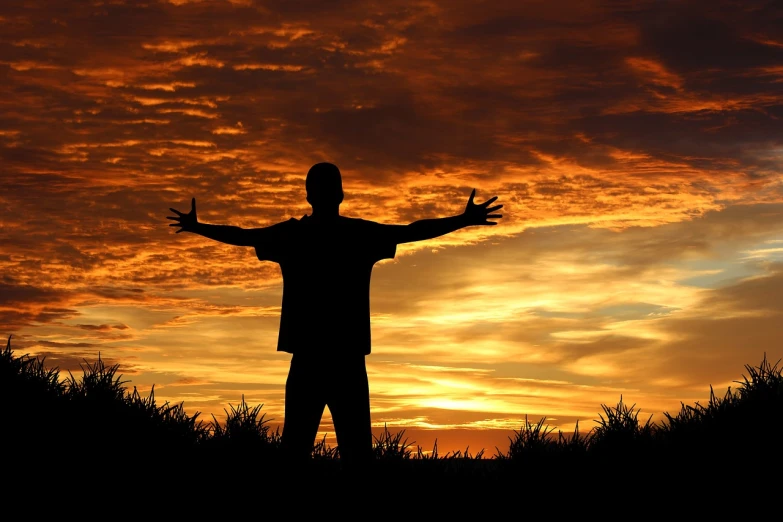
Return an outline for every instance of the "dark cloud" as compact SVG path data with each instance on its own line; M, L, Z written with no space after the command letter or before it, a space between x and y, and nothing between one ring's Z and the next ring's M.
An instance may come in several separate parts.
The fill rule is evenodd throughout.
M641 37L640 46L663 59L673 67L686 73L697 73L704 70L717 69L745 70L752 67L767 65L781 59L783 49L761 43L757 40L761 38L779 39L783 37L779 22L783 19L780 8L773 2L749 2L720 1L716 2L686 2L682 3L656 2L641 10L632 19L639 24Z
M102 324L98 325L88 324L77 324L76 326L79 328L90 331L108 332L114 330L124 330L130 328L126 325L122 324Z
M51 341L47 341L38 341L38 344L45 347L50 348L93 348L97 346L96 344L83 342L77 343L66 343Z
M8 306L19 305L23 303L46 301L62 296L62 292L55 290L17 283L16 284L0 283L0 306Z

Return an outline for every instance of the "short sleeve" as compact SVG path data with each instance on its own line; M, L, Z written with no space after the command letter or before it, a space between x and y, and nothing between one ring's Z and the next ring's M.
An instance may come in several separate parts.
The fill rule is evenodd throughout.
M292 237L297 220L293 218L288 220L257 231L258 236L257 241L254 246L258 259L262 261L270 261L280 263L286 256L292 242Z
M396 254L396 248L397 244L392 234L393 229L391 226L369 221L366 221L367 225L367 231L364 235L364 240L369 250L369 254L374 263L383 259L393 259Z

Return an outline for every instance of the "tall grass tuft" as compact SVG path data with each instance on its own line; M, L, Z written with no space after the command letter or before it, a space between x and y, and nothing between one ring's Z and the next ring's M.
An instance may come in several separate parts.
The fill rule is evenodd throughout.
M395 434L390 433L388 429L384 424L384 431L379 437L373 436L373 452L375 460L390 461L395 461L408 460L414 457L412 446L416 441L409 442L407 438L403 438L405 433L404 429Z
M229 410L223 409L226 413L226 420L221 424L213 414L213 419L206 430L210 435L203 440L212 451L225 452L257 458L270 458L279 452L281 443L281 436L278 429L272 432L268 424L265 413L261 413L262 404L250 407L242 394L240 403L236 406L229 404Z
M590 448L594 453L625 459L636 454L649 451L652 446L656 426L651 422L652 414L643 424L637 419L642 410L634 404L629 407L623 400L621 395L619 402L613 407L602 405L603 414L599 414L598 426L593 431L590 442Z
M554 429L545 424L546 418L542 417L538 423L531 423L526 415L524 424L519 431L514 431L513 437L509 437L509 447L507 452L503 453L497 448L496 457L503 459L507 459L517 461L525 461L525 463L535 464L548 457L559 448L557 441L552 439L551 435Z
M236 406L229 404L230 411L223 409L226 413L226 421L222 425L214 416L210 426L213 440L230 440L235 443L242 444L266 444L276 442L279 438L279 433L271 433L265 413L260 415L263 404L251 408L246 402L243 393L240 403Z
M324 434L323 438L315 443L312 455L315 461L332 461L337 459L339 455L338 448L330 446L326 441L326 434Z

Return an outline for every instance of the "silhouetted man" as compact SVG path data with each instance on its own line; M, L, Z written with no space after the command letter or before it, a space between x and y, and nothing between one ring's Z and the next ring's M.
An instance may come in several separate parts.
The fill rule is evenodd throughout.
M364 357L371 353L369 292L372 267L380 259L394 258L397 244L430 239L473 225L495 225L501 205L490 207L496 196L481 204L474 204L475 188L462 214L444 218L420 220L408 225L388 225L339 215L339 208L344 196L339 168L330 163L318 163L309 170L306 180L307 200L312 205L312 214L288 220L268 227L248 229L231 226L200 223L197 219L195 197L190 212L186 214L170 208L177 216L167 218L177 221L169 226L180 227L176 232L192 232L227 244L254 247L259 260L279 263L283 277L283 297L277 350L293 354L286 384L285 413L282 441L286 453L293 459L306 459L311 455L324 408L328 405L332 415L341 459L349 465L368 461L373 456L368 383Z

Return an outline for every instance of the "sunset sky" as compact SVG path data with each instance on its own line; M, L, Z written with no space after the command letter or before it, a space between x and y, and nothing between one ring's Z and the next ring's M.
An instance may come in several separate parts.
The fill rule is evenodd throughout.
M303 182L311 164L328 160L341 168L346 195L341 214L395 224L461 213L473 187L480 202L496 194L504 216L496 227L473 227L429 242L401 245L395 259L374 266L371 294L373 353L367 358L374 426L403 429L427 450L438 437L439 451L501 447L528 416L565 431L593 427L603 404L637 403L645 417L708 398L710 384L722 391L765 355L775 363L783 354L783 8L776 1L466 1L462 0L310 1L23 1L0 5L0 332L18 353L45 355L48 365L74 371L85 360L118 363L126 381L162 401L179 402L208 419L244 398L278 424L283 420L284 386L291 355L275 352L282 288L279 265L258 261L252 248L227 246L168 227L169 206L186 212L195 196L202 222L258 227L310 213ZM327 412L318 433L334 437Z

